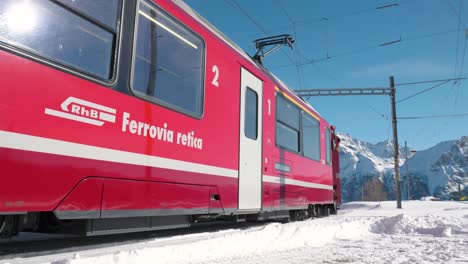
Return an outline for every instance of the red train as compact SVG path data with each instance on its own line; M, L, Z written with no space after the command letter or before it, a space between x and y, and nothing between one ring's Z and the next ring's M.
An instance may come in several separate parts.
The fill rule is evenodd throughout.
M336 212L340 198L337 141L334 130L316 111L180 0L135 1L3 0L0 4L0 155L2 187L0 193L0 237L7 238L22 230L42 232L63 232L89 235L183 227L197 221L215 219L250 221L279 218L298 220L311 216Z

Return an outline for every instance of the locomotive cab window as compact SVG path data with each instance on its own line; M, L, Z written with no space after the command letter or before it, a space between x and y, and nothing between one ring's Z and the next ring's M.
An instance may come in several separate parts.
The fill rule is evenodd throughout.
M245 119L244 130L245 136L251 139L256 140L258 136L258 96L256 92L249 88L248 89L247 87L245 97L246 95L245 106Z
M139 2L134 50L132 76L132 90L136 95L164 106L196 117L201 117L203 112L204 82L204 58L205 46L203 41L199 36L167 14L150 4L140 0Z
M87 0L59 0L55 1L39 0L34 1L18 0L1 0L0 5L0 42L9 46L29 53L47 60L101 79L107 80L112 78L114 53L118 29L118 17L120 0L99 1Z

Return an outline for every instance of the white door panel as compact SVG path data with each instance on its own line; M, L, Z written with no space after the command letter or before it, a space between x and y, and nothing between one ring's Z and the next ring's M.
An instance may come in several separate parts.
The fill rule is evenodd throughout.
M239 202L238 204L239 210L254 210L261 209L262 177L262 121L262 81L246 70L241 68L241 94L240 117L240 139L239 170Z

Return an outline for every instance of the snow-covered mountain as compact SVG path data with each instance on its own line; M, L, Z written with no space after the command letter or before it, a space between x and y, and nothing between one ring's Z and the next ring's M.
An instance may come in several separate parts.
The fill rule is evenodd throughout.
M341 139L340 150L340 161L343 196L344 201L363 200L376 200L395 199L394 163L393 156L393 145L391 141L387 141L373 144L359 140L348 134L339 134ZM418 152L412 156L409 152L408 166L409 172L410 196L418 197L432 195L445 199L451 199L451 193L458 192L459 182L462 191L468 192L468 137L463 137L458 140L443 142L429 149ZM407 189L407 178L404 147L400 146L400 172L402 183L402 198L406 200L408 196Z

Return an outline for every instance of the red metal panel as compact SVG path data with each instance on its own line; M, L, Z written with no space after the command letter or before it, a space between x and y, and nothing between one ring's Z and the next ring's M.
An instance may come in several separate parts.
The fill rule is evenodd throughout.
M110 179L104 179L104 189L102 206L102 210L123 210L146 209L188 209L192 208L208 210L209 204L210 186L202 186L181 184L152 182Z
M19 56L0 50L0 130L98 147L213 166L238 171L239 131L239 104L240 64L264 80L263 166L264 174L274 175L274 157L280 157L280 151L275 145L275 84L261 70L205 29L197 22L168 0L156 1L165 9L198 34L205 40L206 46L204 115L202 119L197 119L122 93ZM104 206L109 210L156 208L237 208L237 179L211 175L111 162L0 148L0 161L2 168L2 185L7 187L2 189L0 200L0 212L27 211L51 211L65 198L59 209L68 210L96 208L97 181L83 181L71 194L67 195L79 182L90 176L112 178L106 179ZM46 109L60 110L62 104L71 96L116 110L114 122L105 122L101 127L45 114ZM328 185L333 185L331 166L313 161L289 152L284 152L283 156L293 164L292 173L286 178ZM125 112L128 119L165 128L175 133L175 141L155 139L123 131ZM290 186L286 186L286 204L294 205L329 200L330 191ZM279 198L274 194L280 191L280 184L263 184L264 207L279 205ZM184 134L191 133L196 137L203 140L203 147L199 149L185 146L176 142L178 133ZM209 202L209 194L217 191L207 186L216 186L223 202ZM212 70L215 65L219 70L218 87L212 83L215 74ZM329 125L322 120L321 129ZM325 152L322 146L322 158ZM299 104L306 106L298 99Z
M55 210L59 211L64 210L101 210L101 203L103 184L103 179L99 178L87 178L80 182L67 196L60 204Z
M222 200L223 200L223 197L221 197L220 193L217 187L210 187L210 200L209 205L210 213L215 213L213 212L219 213L224 211Z
M167 182L195 184L192 186L205 185L219 186L219 193L223 200L223 205L227 208L237 208L237 179L217 176L146 167L140 166L61 156L27 151L23 151L0 148L0 159L2 163L2 175L3 186L11 186L7 188L3 188L0 197L0 212L39 211L53 211L62 200L77 202L83 201L83 208L95 203L95 192L97 192L97 182L85 184L82 190L80 184L69 197L65 198L82 179L92 176L102 176L115 178L139 180L147 178ZM126 181L122 181L120 185L115 184L116 192L125 193L127 189ZM191 200L190 196L186 197L183 193L176 193L181 200ZM134 204L136 209L145 207L146 201L139 201L143 204ZM200 206L205 206L208 200L208 193L204 200ZM71 210L61 207L60 210ZM85 189L91 192L84 191Z

